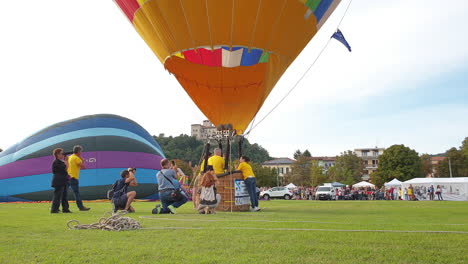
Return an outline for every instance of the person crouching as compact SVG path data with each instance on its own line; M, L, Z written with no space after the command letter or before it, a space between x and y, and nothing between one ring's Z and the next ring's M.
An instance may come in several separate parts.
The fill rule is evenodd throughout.
M221 195L216 193L216 189L215 185L218 183L218 178L216 177L214 169L212 165L207 165L206 172L203 176L201 180L199 185L200 189L200 201L199 205L197 209L200 214L215 214L215 209L218 205L221 200Z
M117 183L113 197L112 201L114 208L114 213L118 210L126 210L131 213L135 212L135 211L131 204L134 200L136 196L136 192L132 191L128 192L128 186L137 186L138 184L134 174L136 170L132 168L121 171L121 179Z

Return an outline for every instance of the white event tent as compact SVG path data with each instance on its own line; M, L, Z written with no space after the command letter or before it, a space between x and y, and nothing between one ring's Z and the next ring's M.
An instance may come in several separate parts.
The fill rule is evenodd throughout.
M375 188L375 185L365 181L364 181L357 183L351 186L354 188L370 187Z
M436 189L438 184L440 185L443 200L462 201L468 201L468 177L457 177L455 178L414 178L410 180L406 181L402 183L402 188L408 188L411 184L413 188L413 192L416 197L420 200L429 200L429 196L426 190L432 185ZM435 199L437 200L437 195L435 195Z
M289 184L285 186L286 188L290 189L297 188L295 187L297 186L292 183Z
M389 182L384 184L384 185L386 188L390 188L392 187L397 188L401 187L402 182L395 178Z

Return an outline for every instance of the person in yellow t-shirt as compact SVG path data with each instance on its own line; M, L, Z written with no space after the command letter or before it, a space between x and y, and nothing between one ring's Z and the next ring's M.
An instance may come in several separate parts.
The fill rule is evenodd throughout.
M205 161L205 157L203 157L202 162L200 166L199 175L203 175L204 174L203 170L204 170ZM210 152L208 152L208 160L211 156L212 158L212 153Z
M91 209L86 207L85 207L82 202L79 190L79 180L80 170L85 168L85 165L83 160L81 156L82 151L82 147L78 145L77 145L73 147L73 155L71 155L68 159L68 163L69 165L67 171L70 177L71 177L70 182L70 186L72 189L74 193L77 206L78 207L80 211L87 211Z
M208 165L212 165L216 174L222 174L226 171L224 171L225 162L223 158L221 156L221 149L219 148L215 148L214 151L214 156L210 157L208 160Z
M242 156L239 161L240 161L240 163L237 169L238 170L242 172L244 178L244 182L250 197L251 205L251 211L260 211L260 208L258 206L258 199L256 191L256 178L251 166L249 163L250 162L250 158L246 156Z

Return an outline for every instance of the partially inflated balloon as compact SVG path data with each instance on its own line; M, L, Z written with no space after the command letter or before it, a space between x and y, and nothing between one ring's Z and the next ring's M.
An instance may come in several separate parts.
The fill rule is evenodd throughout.
M198 107L215 125L232 124L239 134L243 132L256 114L278 80L335 9L341 0L124 0L115 0L141 36L163 64L177 79Z
M0 153L0 202L12 201L51 200L52 196L51 179L52 179L51 166L53 160L52 151L56 148L61 148L66 152L72 151L74 145L81 145L83 149L82 157L85 159L86 169L82 169L80 175L80 191L82 199L101 199L106 197L106 192L115 181L120 178L120 172L124 169L131 167L137 168L136 176L139 184L136 188L137 196L141 198L157 198L155 174L160 170L160 161L164 155L159 145L147 131L135 122L123 117L112 115L101 114L82 117L62 122L48 127L36 133L8 149ZM68 195L72 198L71 189Z

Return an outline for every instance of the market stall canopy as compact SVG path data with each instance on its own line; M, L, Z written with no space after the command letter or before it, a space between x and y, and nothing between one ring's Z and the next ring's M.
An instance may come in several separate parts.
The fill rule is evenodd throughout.
M358 183L357 183L352 186L354 188L369 187L373 187L374 189L375 185L365 181L363 181Z
M401 187L402 182L395 178L389 182L384 184L385 187Z
M443 200L462 201L468 201L468 177L455 177L453 178L414 178L410 180L406 181L402 183L402 189L409 188L411 184L415 192L413 192L418 200L429 200L430 196L427 194L428 190L431 185L436 189L439 184L442 194Z
M284 187L289 188L296 188L297 186L292 183L289 184Z

